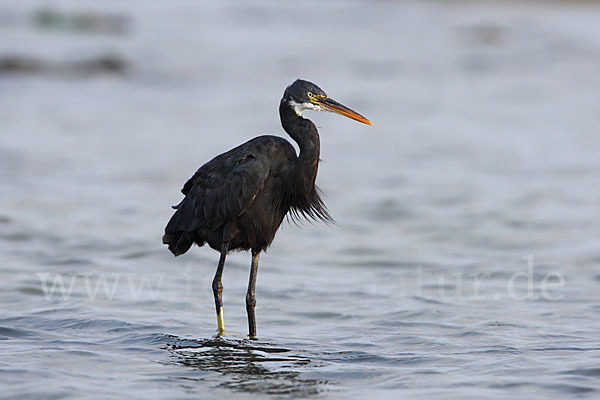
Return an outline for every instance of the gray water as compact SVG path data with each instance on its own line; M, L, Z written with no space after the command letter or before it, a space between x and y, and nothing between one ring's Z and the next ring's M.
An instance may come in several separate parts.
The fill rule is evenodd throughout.
M218 2L52 2L58 20L41 21L42 1L1 2L0 8L0 127L0 398L266 398L497 399L598 398L600 389L600 96L600 6L589 2L450 2L446 1ZM268 252L262 256L257 283L258 341L248 341L244 299L251 257L244 252L229 255L223 278L227 336L218 339L210 284L219 257L215 251L198 247L175 259L161 243L162 230L181 197L179 189L196 168L215 155L259 134L281 134L277 108L284 87L299 77L316 82L334 98L371 118L373 128L326 113L306 113L321 129L323 161L317 179L337 224L284 224ZM82 11L117 17L119 24L80 26L71 21ZM92 67L103 56L115 62ZM15 66L14 59L27 60L29 67Z

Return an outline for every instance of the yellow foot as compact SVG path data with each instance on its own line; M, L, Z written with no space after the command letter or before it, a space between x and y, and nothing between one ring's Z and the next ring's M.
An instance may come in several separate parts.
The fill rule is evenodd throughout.
M223 336L225 333L224 316L223 311L223 307L220 307L220 309L218 313L217 313L218 333L217 335L219 336Z

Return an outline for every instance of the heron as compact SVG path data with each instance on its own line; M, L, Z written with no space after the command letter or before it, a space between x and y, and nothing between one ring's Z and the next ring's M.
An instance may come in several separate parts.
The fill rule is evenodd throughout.
M227 254L233 250L252 251L249 281L245 299L250 339L256 339L255 289L260 254L270 246L280 225L287 216L294 220L303 218L328 222L333 220L320 195L320 190L315 184L320 158L320 137L316 126L311 120L303 118L303 111L309 110L333 112L372 126L367 118L332 99L320 88L309 81L298 79L286 88L279 106L280 119L283 129L296 143L299 149L299 155L290 142L279 136L264 135L256 137L214 158L201 166L184 185L181 191L185 197L179 204L172 207L176 210L166 226L163 242L176 257L186 253L195 242L199 246L207 244L213 249L221 253L212 285L217 317L218 336L225 335L225 329L222 298L223 286L221 281Z

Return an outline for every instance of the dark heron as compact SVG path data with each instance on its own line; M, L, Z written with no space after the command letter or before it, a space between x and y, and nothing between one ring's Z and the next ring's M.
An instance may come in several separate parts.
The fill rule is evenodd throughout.
M288 140L275 136L260 136L214 158L202 166L185 184L181 191L186 197L175 207L176 211L166 226L163 242L175 256L183 255L195 242L199 247L207 243L212 248L220 252L218 267L212 283L216 309L219 336L225 333L223 312L221 279L227 253L231 250L251 250L252 258L246 301L250 338L256 338L255 307L255 286L260 252L267 249L286 215L294 219L303 217L315 220L332 221L331 217L320 196L315 184L320 154L320 143L318 131L313 122L302 117L303 110L331 111L370 125L370 121L356 112L329 98L326 93L313 83L302 80L297 80L285 89L279 108L281 122L284 129L297 144L300 151L299 156Z

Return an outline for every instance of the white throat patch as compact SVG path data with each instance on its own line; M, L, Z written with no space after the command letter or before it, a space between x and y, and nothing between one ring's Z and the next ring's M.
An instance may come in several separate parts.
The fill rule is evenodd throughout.
M288 104L293 108L295 112L298 116L302 116L302 114L304 110L309 110L319 111L323 110L317 105L313 103L309 102L302 103L298 103L293 100L289 100Z

